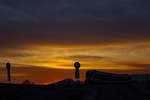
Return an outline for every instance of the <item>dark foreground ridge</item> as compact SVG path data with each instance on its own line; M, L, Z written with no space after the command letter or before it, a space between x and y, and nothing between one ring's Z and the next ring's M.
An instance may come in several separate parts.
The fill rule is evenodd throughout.
M122 76L114 74L100 73L96 71L90 71L92 72L88 72L87 74L88 80L87 78L85 82L75 81L71 80L73 79L66 79L59 82L47 85L27 85L7 84L0 84L0 100L150 100L150 82L148 81L139 82L135 81L130 81L127 79L131 79L128 76L124 75ZM109 77L112 79L108 81L107 82L105 78L109 78L107 77ZM105 75L102 77L97 77L100 75ZM92 76L94 72L95 74L96 72L95 76ZM119 82L119 80L121 81L123 82ZM118 79L118 80L116 79L117 77ZM126 83L125 81L126 79Z

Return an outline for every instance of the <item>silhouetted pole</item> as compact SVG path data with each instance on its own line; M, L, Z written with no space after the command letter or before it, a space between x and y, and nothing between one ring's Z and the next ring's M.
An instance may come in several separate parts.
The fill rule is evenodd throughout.
M10 82L11 80L10 73L11 65L12 64L8 63L6 65L8 77L8 81Z
M74 64L75 70L75 78L78 79L80 78L79 72L80 64L79 62L75 62Z

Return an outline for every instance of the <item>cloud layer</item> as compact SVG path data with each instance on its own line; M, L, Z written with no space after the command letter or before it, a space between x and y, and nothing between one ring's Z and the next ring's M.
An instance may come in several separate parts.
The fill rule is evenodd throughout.
M149 6L150 2L143 0L102 0L96 1L98 0L35 0L12 0L14 1L8 0L0 0L0 22L1 20L0 29L0 35L1 33L0 42L1 48L13 48L18 47L22 48L26 45L37 45L41 44L50 45L84 45L105 44L133 42L149 42L150 32L149 28L150 24L149 25L150 19L150 11L149 13L150 8Z
M13 63L20 64L46 67L64 69L71 69L74 62L79 60L83 65L82 69L94 69L117 70L121 71L124 70L145 70L149 69L150 39L150 6L150 1L146 0L0 0L0 56L1 62L5 63L5 62L9 61ZM34 67L30 67L33 72ZM19 65L13 65L16 67ZM20 70L26 70L25 68Z
M149 20L150 14L149 10L150 10L149 6L150 2L145 0L112 0L114 1L108 0L99 0L101 1L93 0L35 0L12 0L14 1L6 0L1 0L0 3L0 9L1 7L0 13L1 15L0 20L5 21L22 22L31 21L35 22L42 21L73 21L71 20L78 21L104 21L108 22L107 21L134 20Z

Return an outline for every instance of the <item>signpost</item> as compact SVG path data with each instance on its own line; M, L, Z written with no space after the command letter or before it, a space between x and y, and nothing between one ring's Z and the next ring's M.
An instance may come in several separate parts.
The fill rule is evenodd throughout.
M80 78L79 72L80 64L79 62L75 62L74 64L75 70L75 78L78 79Z
M6 63L7 72L8 78L9 83L11 80L11 79L10 73L11 65L10 63Z

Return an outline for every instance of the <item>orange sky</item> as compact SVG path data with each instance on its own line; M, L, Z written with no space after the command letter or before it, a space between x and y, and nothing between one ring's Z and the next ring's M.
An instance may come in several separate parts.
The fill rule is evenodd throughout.
M49 83L64 79L65 78L74 78L74 67L73 65L75 61L79 61L81 64L81 80L85 80L85 72L88 70L96 69L97 70L109 72L122 73L126 74L145 73L149 73L149 69L150 70L148 66L150 65L149 60L150 48L150 44L147 42L142 42L140 43L130 43L121 44L99 45L94 45L72 46L59 46L41 45L37 45L30 47L22 49L6 50L0 52L4 55L1 58L1 62L2 74L0 75L1 79L0 82L7 82L6 78L6 74L5 63L7 62L11 62L12 64L12 82L17 83L23 83L21 82L27 79L32 81L35 83Z

